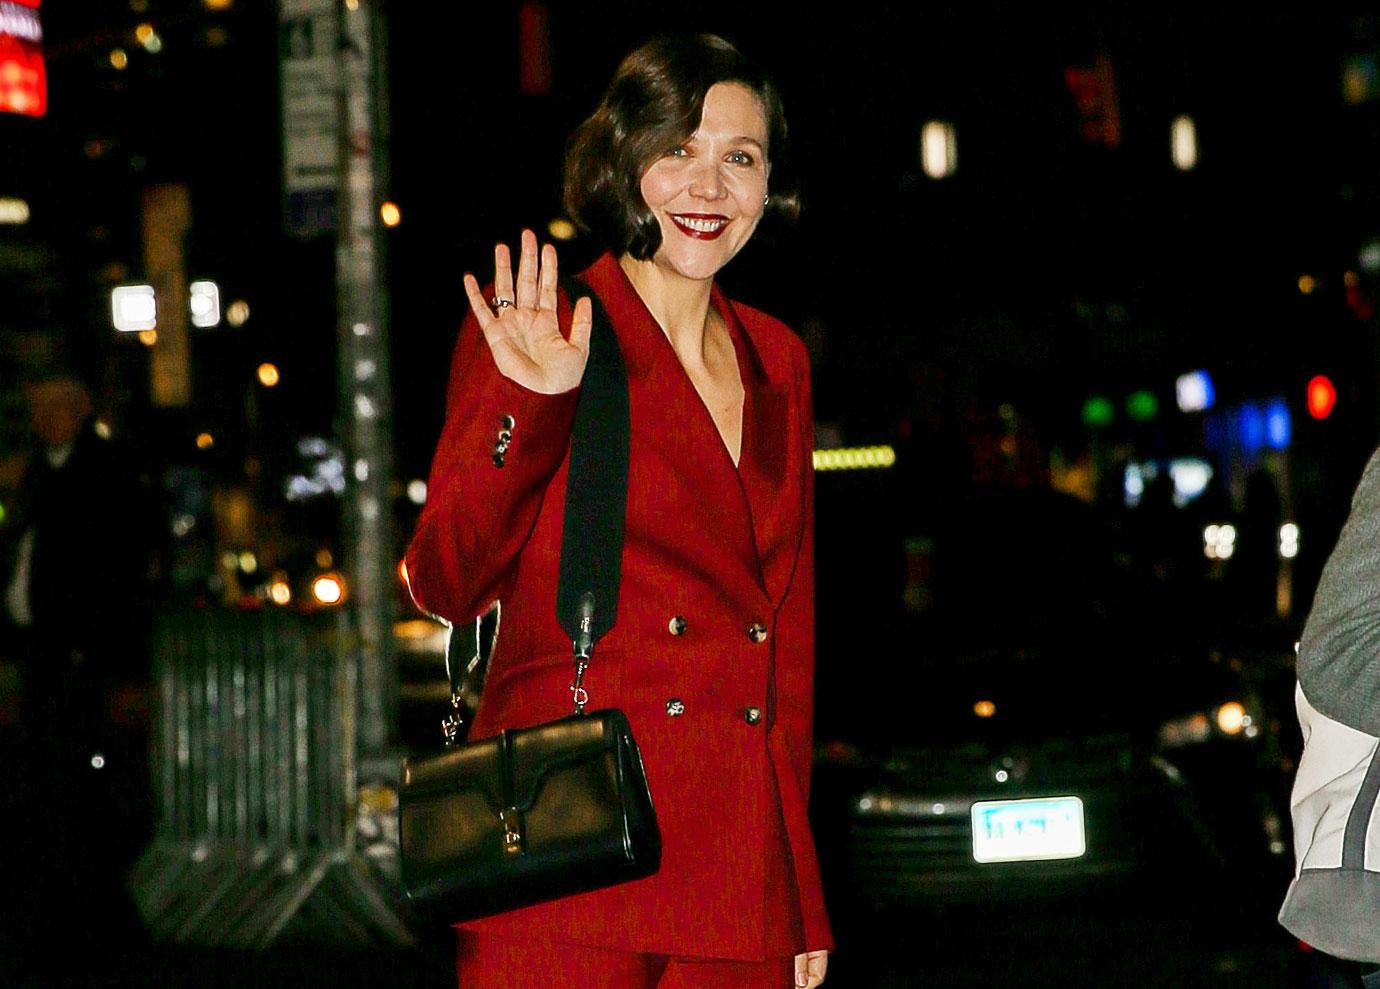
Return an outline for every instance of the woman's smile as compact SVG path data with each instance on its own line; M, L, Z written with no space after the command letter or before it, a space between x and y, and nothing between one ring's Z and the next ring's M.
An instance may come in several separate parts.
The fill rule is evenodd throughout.
M702 240L712 240L718 238L729 222L729 218L720 214L674 213L670 215L678 230L690 237Z

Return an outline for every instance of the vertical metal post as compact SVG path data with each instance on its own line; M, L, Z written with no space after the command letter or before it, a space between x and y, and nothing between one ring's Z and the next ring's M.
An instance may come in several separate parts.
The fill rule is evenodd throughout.
M379 220L380 191L386 180L386 135L383 125L383 50L378 0L342 0L338 9L341 136L337 262L340 436L346 449L349 485L344 514L346 582L356 631L358 744L362 758L382 753L396 734L397 690L392 643L394 560L390 487L392 480L392 422L386 318L387 302L382 266Z

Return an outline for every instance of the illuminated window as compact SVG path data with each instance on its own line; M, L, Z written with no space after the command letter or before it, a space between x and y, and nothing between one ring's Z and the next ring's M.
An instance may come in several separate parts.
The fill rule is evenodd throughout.
M926 175L934 179L943 179L955 173L957 164L956 131L952 124L941 121L930 121L925 124L921 131L920 153L921 165Z
M0 198L0 224L13 225L21 225L27 223L30 218L30 208L27 202L21 198Z
M1192 118L1186 115L1180 115L1174 119L1171 129L1171 147L1173 162L1178 169L1185 171L1191 170L1197 164L1198 152L1196 134L1196 127Z
M150 284L116 286L111 292L112 319L114 327L119 332L137 332L155 329L157 324L157 311L155 290Z
M219 290L217 285L214 281L201 280L192 282L189 287L189 305L192 325L201 328L215 327L221 321Z

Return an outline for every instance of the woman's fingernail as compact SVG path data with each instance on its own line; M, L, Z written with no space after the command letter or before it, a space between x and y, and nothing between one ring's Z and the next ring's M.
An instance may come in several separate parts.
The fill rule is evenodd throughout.
M796 985L802 987L806 986L808 982L808 975L803 972L796 972L795 979Z

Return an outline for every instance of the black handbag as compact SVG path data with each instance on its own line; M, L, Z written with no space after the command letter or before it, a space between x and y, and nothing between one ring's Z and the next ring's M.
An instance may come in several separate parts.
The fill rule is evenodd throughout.
M448 749L440 755L404 762L399 811L402 880L410 900L427 915L449 924L648 876L660 868L661 838L640 754L625 714L616 708L585 712L589 698L583 683L595 642L614 625L619 590L628 471L629 412L626 374L614 332L596 296L581 286L595 307L591 346L573 423L557 597L557 617L573 641L573 715L539 726L506 730L493 738L460 744L463 676L459 663L447 655L454 711L442 724Z

